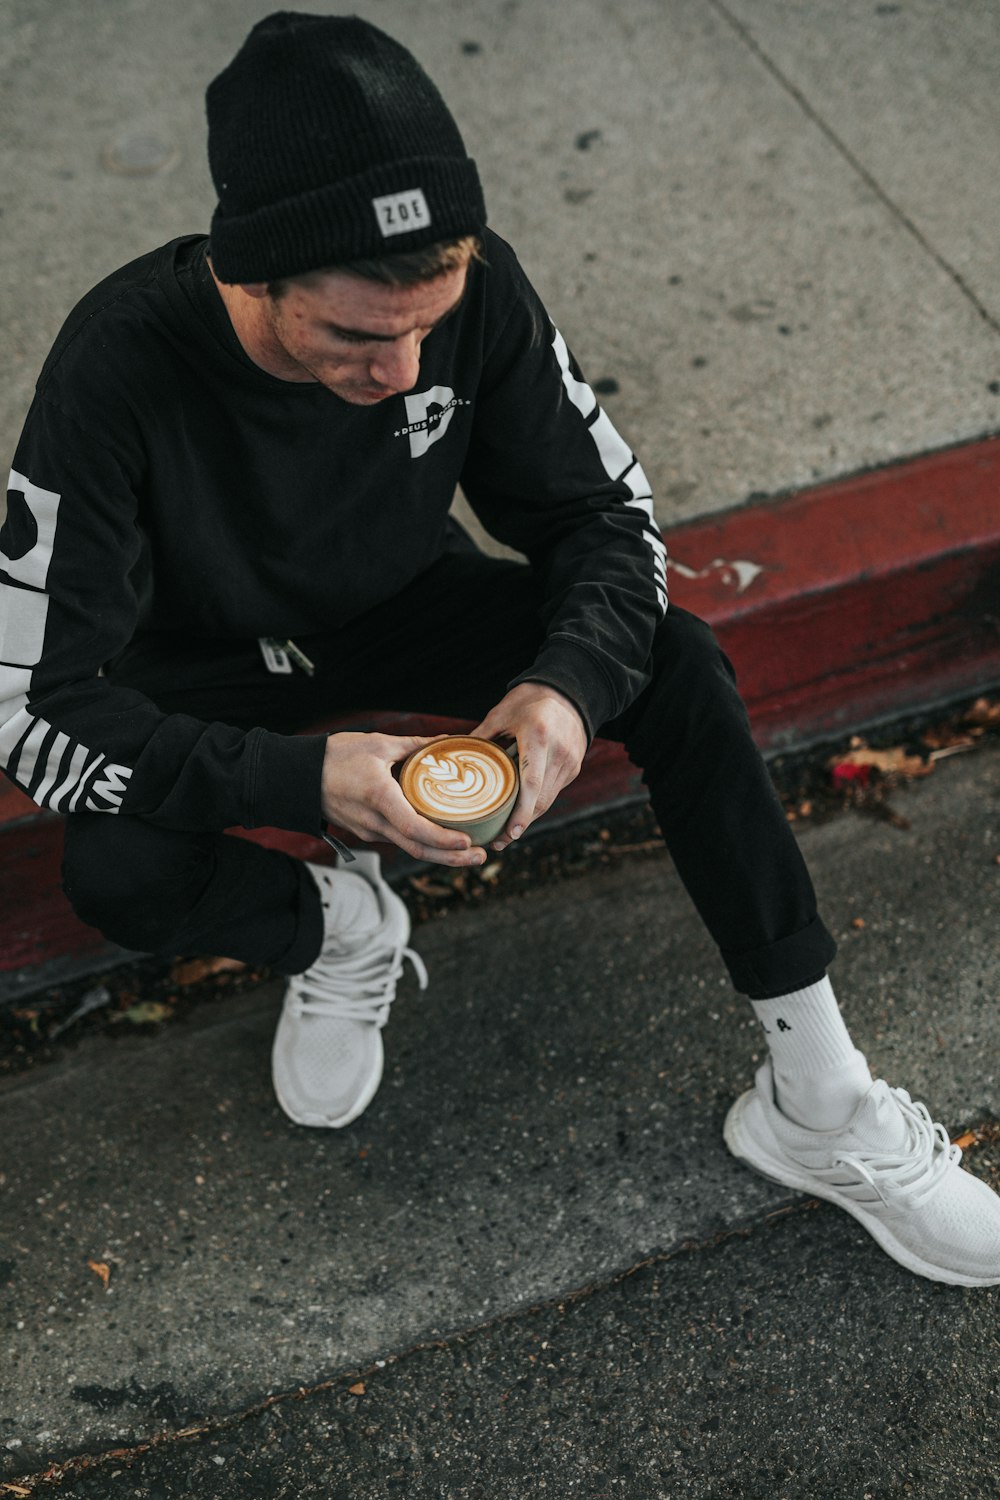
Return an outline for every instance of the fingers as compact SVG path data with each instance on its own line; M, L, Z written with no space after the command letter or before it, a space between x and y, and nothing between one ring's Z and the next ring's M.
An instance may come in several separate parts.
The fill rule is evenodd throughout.
M415 858L456 866L480 865L486 860L486 851L478 846L473 846L468 835L459 831L443 828L417 813L393 782L377 810L377 816L381 826L375 835L395 843Z
M436 846L425 845L402 836L396 831L388 828L383 836L385 842L393 843L416 860L456 868L467 868L482 866L488 858L486 850L478 846L474 846L458 851L442 849Z
M391 765L406 758L416 750L441 739L448 738L447 734L442 733L428 736L395 736L380 734L370 736L373 740L377 738L381 743L382 757Z
M373 834L374 838L393 843L415 859L453 867L467 867L483 865L488 857L483 847L470 845L468 838L463 835L463 844L458 847L445 847L436 842L429 843L407 834L386 820L381 830Z
M519 755L520 793L507 825L491 846L499 852L518 839L530 825L547 811L563 788L574 780L580 770L580 763L572 753L557 744L550 746L543 741L524 746Z
M527 827L547 809L559 788L552 789L551 795L546 796L546 757L540 750L530 752L526 750L519 760L520 789L518 798L506 825L492 846L496 851L501 851L520 838Z
M470 736L485 739L492 739L502 732L502 726L495 723L492 710L481 723L469 731Z
M405 799L393 774L393 765L412 751L443 738L439 736L388 736L375 733L344 732L327 738L321 793L323 817L366 842L381 841L392 842L416 858L457 865L481 864L486 858L485 850L472 848L468 834L442 827L417 813Z

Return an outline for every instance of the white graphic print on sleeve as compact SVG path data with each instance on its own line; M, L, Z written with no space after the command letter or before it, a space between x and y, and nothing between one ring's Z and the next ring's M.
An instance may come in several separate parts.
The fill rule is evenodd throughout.
M4 556L0 566L10 578L34 588L44 590L53 549L60 495L35 485L23 475L11 468L7 496L7 518L0 534L0 552Z
M105 755L91 751L31 712L27 705L33 670L41 658L49 607L49 596L44 592L53 548L60 495L32 483L12 469L8 497L8 514L0 535L0 766L40 805L59 811L72 811L81 805L91 811L118 812L131 769L106 763Z
M31 667L37 664L41 656L49 605L47 594L16 586L5 578L3 568L6 559L0 551L0 663Z
M553 328L553 347L561 371L563 383L570 400L584 418L605 470L611 479L625 484L632 496L624 504L643 513L645 518L643 535L652 555L655 589L661 612L667 609L666 549L653 514L651 489L641 465L599 405L592 389L586 382L577 379L571 370L568 347L558 329Z
M0 665L0 763L15 782L39 805L57 812L71 812L83 809L96 812L118 813L131 771L128 767L108 763L104 754L94 752L34 715L27 709L24 695L7 697L9 670Z

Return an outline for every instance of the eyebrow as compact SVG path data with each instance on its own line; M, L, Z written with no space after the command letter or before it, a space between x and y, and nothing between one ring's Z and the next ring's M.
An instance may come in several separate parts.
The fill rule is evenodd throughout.
M345 327L331 322L326 325L336 333L352 339L374 342L395 342L406 334L392 335L379 334L366 330ZM467 281L460 295L452 306L434 323L430 326L429 331L433 331L450 319L460 308L465 299L468 286Z

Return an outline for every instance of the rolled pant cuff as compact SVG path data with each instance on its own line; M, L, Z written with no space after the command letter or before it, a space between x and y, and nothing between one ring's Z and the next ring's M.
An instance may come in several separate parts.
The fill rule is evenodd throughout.
M836 943L821 919L817 917L805 927L785 938L749 952L737 954L722 950L722 954L736 990L752 999L770 999L805 987L821 979L837 951Z

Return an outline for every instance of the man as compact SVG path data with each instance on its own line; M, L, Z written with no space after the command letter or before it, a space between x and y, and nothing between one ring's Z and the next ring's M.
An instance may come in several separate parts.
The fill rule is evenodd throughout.
M766 1030L770 1056L727 1119L726 1140L737 1156L776 1179L841 1204L902 1264L931 1278L975 1286L1000 1282L1000 1199L958 1167L959 1153L908 1094L873 1081L843 1022L825 971L835 947L817 912L811 883L751 737L729 664L703 623L667 604L665 558L643 471L598 404L507 245L488 230L478 175L439 93L406 50L362 20L280 13L261 22L208 92L209 155L219 199L209 238L189 235L146 256L102 282L73 312L46 363L15 459L1 558L0 750L7 773L40 804L67 815L64 885L80 916L133 950L227 954L291 976L272 1054L275 1091L288 1116L305 1125L343 1127L369 1104L382 1076L382 1032L405 960L410 959L408 914L370 854L315 867L223 833L234 824L319 832L328 824L450 866L482 864L487 852L419 817L404 801L391 771L422 740L381 734L296 732L346 707L417 709L474 720L480 736L517 739L523 787L499 849L518 837L576 775L593 734L620 739L642 770L671 855L729 970ZM483 557L448 517L457 482L490 532L528 557L529 566Z

